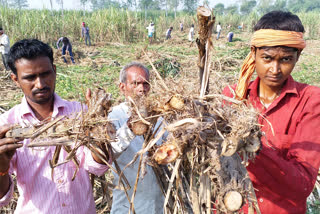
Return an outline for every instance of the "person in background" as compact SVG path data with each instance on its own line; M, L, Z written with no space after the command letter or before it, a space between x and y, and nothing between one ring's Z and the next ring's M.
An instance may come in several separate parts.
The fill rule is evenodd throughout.
M139 167L139 159L128 167L126 167L134 158L138 151L142 149L144 141L143 135L135 135L132 130L132 127L130 123L131 111L130 104L127 97L141 97L146 96L150 90L150 74L148 69L140 63L136 62L133 62L123 67L120 73L120 78L119 88L121 92L125 97L126 101L114 106L108 116L117 130L117 137L116 141L111 143L114 155L121 170L123 170L123 174L127 179L131 187L127 192L130 199L131 199L138 169ZM159 214L163 213L164 196L157 181L157 178L151 166L146 164L146 173L143 179L139 178L134 203L135 213L140 214ZM123 189L118 188L113 190L113 199L111 211L111 214L118 214L129 213L130 205ZM117 186L119 181L119 175L114 173L114 179L113 183ZM166 136L159 138L157 144L159 145L165 140ZM155 126L154 130L158 130L161 122L160 118Z
M184 23L180 22L180 27L181 33L183 30L183 24Z
M59 51L60 47L60 43L62 43L62 49L61 47L62 52L62 56L64 60L65 63L67 63L67 61L65 57L66 51L68 51L72 62L74 65L75 63L73 56L72 50L72 46L68 38L66 37L61 37L57 42L57 48Z
M0 51L2 56L2 60L6 71L9 71L10 69L8 65L8 55L10 48L10 43L9 38L4 32L3 28L1 26L0 29Z
M245 60L241 69L238 84L225 88L224 94L244 101L259 112L258 121L264 136L261 138L262 148L256 157L247 167L248 173L253 185L261 213L279 213L283 214L300 213L306 213L307 198L314 188L320 164L320 88L295 81L291 75L301 55L302 50L306 47L306 42L303 37L304 27L298 16L289 12L279 11L273 11L263 15L254 27L254 32L251 42L251 51ZM256 80L250 81L254 71L257 75Z
M87 46L91 46L91 43L89 31L89 27L87 26L86 26L85 22L82 22L82 26L81 33L82 39L84 36L85 42L85 43Z
M152 21L146 29L148 30L149 45L150 44L151 44L153 40L155 29L154 23Z
M166 40L170 39L171 38L171 34L173 29L173 27L171 27L167 30L166 35Z
M228 42L232 42L233 40L234 33L233 32L229 32L227 36L227 38Z
M193 42L194 36L194 24L192 24L190 29L189 32L188 37L189 41Z
M66 213L89 214L95 214L96 212L92 188L88 172L101 176L108 170L108 166L86 147L82 146L76 150L76 157L78 161L79 168L73 180L74 172L78 167L71 161L54 168L53 172L48 160L52 160L55 150L54 146L38 148L29 148L30 139L21 139L6 137L7 132L13 125L28 126L34 126L41 123L45 120L53 120L62 116L71 116L75 113L79 112L86 108L80 102L62 100L55 92L56 80L56 67L53 63L53 52L50 46L38 40L34 39L30 40L25 39L15 43L10 49L8 64L12 71L11 78L16 85L20 88L24 94L21 104L15 106L5 113L0 115L0 208L7 205L10 201L14 193L14 184L10 175L15 174L19 193L15 214L41 214L45 213L56 214ZM69 154L62 148L59 157L59 162L66 159ZM108 158L110 163L110 157L105 147L99 147ZM86 96L87 100L90 95L89 91Z
M220 21L216 27L217 35L217 41L219 39L221 32L222 28L220 23Z

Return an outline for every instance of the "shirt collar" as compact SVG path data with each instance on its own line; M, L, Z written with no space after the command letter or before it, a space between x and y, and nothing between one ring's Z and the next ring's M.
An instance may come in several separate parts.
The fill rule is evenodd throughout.
M67 105L66 101L65 101L59 97L55 92L54 95L54 105L53 110L52 117L56 117L59 113L59 111L62 111L64 107L68 106ZM30 114L35 118L36 118L34 113L27 101L25 95L22 99L21 104L21 117L25 116L26 115Z
M284 86L281 91L280 97L282 97L286 94L297 94L299 97L299 93L297 89L296 83L290 74L288 78L286 81ZM259 97L258 92L258 90L260 79L258 76L255 80L250 83L248 89L248 93L250 96L251 97Z

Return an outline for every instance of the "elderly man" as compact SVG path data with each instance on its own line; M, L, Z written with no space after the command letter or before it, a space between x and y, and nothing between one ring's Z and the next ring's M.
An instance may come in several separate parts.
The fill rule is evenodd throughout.
M251 52L247 57L241 69L239 81L235 87L235 94L238 99L245 99L248 104L256 108L260 113L258 120L265 135L262 139L263 148L254 161L247 168L255 189L261 213L306 213L306 200L313 189L320 164L320 134L318 130L320 126L320 89L316 87L294 81L291 74L306 44L303 38L304 28L298 16L294 15L289 12L273 11L263 16L254 27L255 31L251 43ZM249 82L254 70L258 76L254 81ZM232 97L230 90L226 87L224 93Z
M88 172L100 175L104 174L108 167L102 164L102 161L92 154L86 147L82 147L77 150L76 156L79 163L79 170L74 180L72 179L76 166L72 161L54 168L53 177L49 162L55 152L55 147L49 147L38 149L31 149L26 146L30 143L30 139L14 139L4 137L10 125L17 124L24 126L36 125L45 119L52 118L56 118L62 115L69 115L75 112L81 111L81 104L77 102L71 102L61 99L58 95L54 93L56 81L56 67L53 63L53 53L51 48L46 44L38 40L22 40L14 44L10 50L8 63L12 71L11 78L23 92L24 96L21 103L0 116L0 207L4 206L9 203L14 191L14 186L10 176L13 172L16 176L18 189L20 196L17 203L15 213L74 213L81 214L96 213L92 190ZM60 160L65 159L68 155L63 149L60 153Z
M2 27L0 27L0 51L2 56L2 60L5 68L8 72L9 69L8 64L8 55L10 48L10 43L9 38L4 32Z
M109 118L114 121L114 124L117 129L117 141L111 144L119 165L122 170L130 162L131 162L136 154L142 147L144 140L143 136L136 136L128 126L128 120L131 114L130 108L127 102L124 102L119 105L114 107L112 111L109 115ZM138 183L134 203L135 212L141 214L154 214L163 213L163 209L164 197L161 191L154 173L152 167L147 165L146 170L147 172L143 179L140 178ZM120 81L119 88L126 98L129 97L142 96L147 95L150 89L149 80L149 71L146 67L139 63L134 62L125 66L120 73ZM130 205L124 191L119 189L113 189L113 200L111 213L127 213L130 208ZM131 187L131 188L128 192L130 200L132 195L138 170L139 160L138 160L124 170L124 175L127 179ZM119 176L115 174L114 184L118 185ZM162 139L157 143L161 143ZM159 126L160 122L156 125Z

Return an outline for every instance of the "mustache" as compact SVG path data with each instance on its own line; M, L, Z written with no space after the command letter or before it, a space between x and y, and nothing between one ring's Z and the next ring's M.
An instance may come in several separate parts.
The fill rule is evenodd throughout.
M50 91L50 87L46 87L48 86L45 87L41 89L36 89L32 91L32 94L36 94L45 92Z

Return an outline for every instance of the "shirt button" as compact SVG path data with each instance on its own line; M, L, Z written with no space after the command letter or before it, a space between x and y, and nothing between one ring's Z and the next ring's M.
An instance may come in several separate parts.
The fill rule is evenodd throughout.
M263 199L261 198L258 200L261 202L263 202Z
M59 179L61 180L58 180L58 183L61 184L63 183L63 180Z
M63 202L62 207L65 207L67 205L64 203Z

